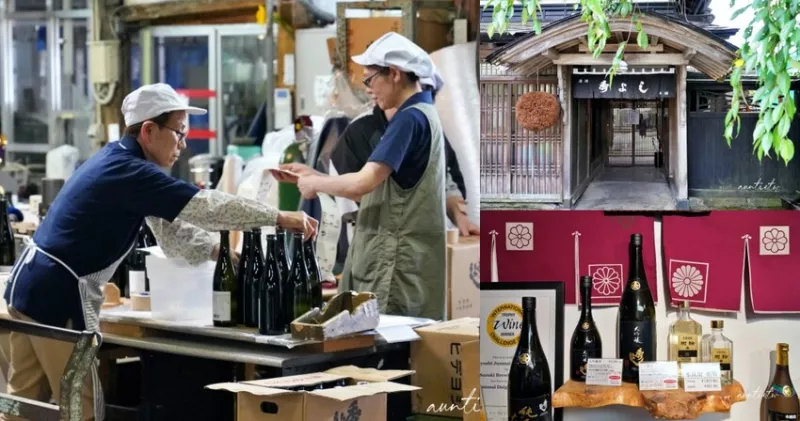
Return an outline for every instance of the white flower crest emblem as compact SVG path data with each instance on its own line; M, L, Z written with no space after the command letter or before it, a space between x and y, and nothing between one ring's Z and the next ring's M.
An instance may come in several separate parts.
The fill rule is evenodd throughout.
M526 247L530 244L532 237L530 230L526 226L520 225L515 225L509 230L508 234L508 238L511 245L517 248L522 248Z
M618 271L611 267L604 266L597 269L592 275L594 289L603 295L610 295L618 290L621 286L622 282L621 275Z
M777 253L784 250L788 242L788 239L785 232L776 228L772 228L764 233L764 237L762 239L762 243L764 244L764 248L768 250L773 253Z
M672 286L676 293L682 297L692 297L699 293L704 285L704 281L702 273L695 267L690 265L682 265L673 273L671 282Z

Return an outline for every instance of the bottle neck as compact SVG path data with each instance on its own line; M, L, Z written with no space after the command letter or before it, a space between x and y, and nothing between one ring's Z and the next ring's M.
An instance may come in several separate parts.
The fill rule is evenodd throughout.
M220 250L228 250L229 248L229 232L227 231L223 231L220 235Z
M295 249L294 260L299 259L303 262L304 262L305 256L305 247L301 246L296 246ZM296 237L295 238L295 242L300 241L302 241L302 238Z
M536 322L535 309L527 309L523 308L523 316L520 337L520 346L524 349L533 349L539 347L538 340L538 332Z
M776 355L776 369L780 369L783 368L783 369L788 371L789 359L788 352L779 351Z
M305 254L305 257L309 258L313 258L314 256L314 251L313 242L311 241L306 241L303 246Z
M690 313L690 309L681 307L679 311L679 320L686 321L691 320Z
M586 288L582 288L581 293L582 302L583 304L581 310L581 320L586 321L593 321L592 313L591 308L591 286Z
M640 245L631 244L629 247L629 261L630 263L628 280L636 280L640 282L642 288L649 288L644 271L643 257L642 246Z

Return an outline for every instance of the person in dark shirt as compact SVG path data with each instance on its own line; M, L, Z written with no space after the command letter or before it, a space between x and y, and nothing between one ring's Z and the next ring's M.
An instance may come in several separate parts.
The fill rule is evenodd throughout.
M295 174L272 172L279 181L295 182L305 198L313 198L319 193L350 199L360 203L353 238L339 285L339 291L370 291L377 295L381 313L440 319L445 317L446 239L446 166L443 129L430 91L423 90L423 81L436 78L436 69L429 55L417 45L401 35L391 32L384 35L370 45L363 54L351 58L365 70L363 82L376 105L385 111L395 110L382 134L373 133L379 138L366 163L358 171L335 176L320 173L302 164L284 164L281 169Z
M331 154L331 159L338 174L350 173L359 171L368 161L371 154L383 135L389 122L389 118L397 111L393 109L385 112L376 105L370 113L364 114L351 121L340 137L336 147ZM445 136L445 152L448 180L446 187L448 217L458 228L461 235L479 235L480 231L479 227L470 221L464 209L466 196L466 190L455 152ZM431 80L431 85L424 85L435 94L438 88L435 81Z
M181 257L193 265L215 259L219 253L219 241L211 232L249 229L264 226L277 226L300 231L310 237L315 235L317 222L301 212L282 212L262 203L214 190L202 190L194 185L170 176L167 172L186 147L186 123L188 114L205 114L205 110L188 106L171 86L162 83L142 86L123 99L122 108L126 127L124 136L118 141L109 143L79 167L62 188L28 246L22 251L11 272L4 296L11 318L53 326L94 332L99 329L99 315L103 299L103 288L134 245L139 229L146 220L167 257ZM34 399L39 397L41 380L46 378L57 403L60 398L60 380L74 347L69 343L12 332L10 336L11 358L7 390L12 396ZM83 420L102 419L104 406L96 366L92 365L92 376L87 376L83 391Z

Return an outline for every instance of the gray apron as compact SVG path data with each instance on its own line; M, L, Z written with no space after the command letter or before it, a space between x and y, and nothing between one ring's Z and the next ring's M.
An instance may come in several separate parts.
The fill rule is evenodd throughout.
M78 284L85 326L85 330L91 332L99 332L99 315L104 299L104 286L113 275L120 263L125 259L135 243L120 258L104 269L84 276L80 276L60 259L38 247L35 243L31 242L24 250L20 256L19 261L10 277L12 284L11 299L13 303L13 290L17 276L21 267L31 262L36 253L42 253L63 267L77 280ZM99 360L95 359L94 364L91 365L91 371L94 401L94 413L95 421L103 421L105 414L103 392L98 373Z
M359 207L354 237L349 248L342 279L339 284L339 291L374 292L378 297L381 313L429 318L441 321L445 316L446 272L446 237L444 137L437 111L432 104L420 103L410 107L422 111L428 119L431 131L431 146L428 164L418 184L410 189L403 189L390 177L373 191L363 196Z

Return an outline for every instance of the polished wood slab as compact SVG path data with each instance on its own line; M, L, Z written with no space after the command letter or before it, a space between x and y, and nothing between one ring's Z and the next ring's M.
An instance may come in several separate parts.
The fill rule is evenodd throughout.
M593 408L611 405L622 405L645 408L655 419L682 420L695 419L703 413L720 412L728 412L734 403L745 401L746 395L742 386L739 382L735 381L730 385L723 386L722 390L718 392L686 392L682 389L671 391L640 391L636 385L631 383L623 383L621 387L599 386L593 386L580 382L569 380L554 393L553 400L553 407L558 408L580 407L585 408Z

